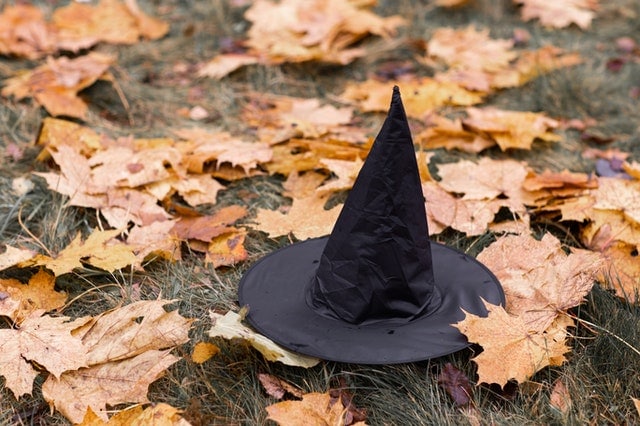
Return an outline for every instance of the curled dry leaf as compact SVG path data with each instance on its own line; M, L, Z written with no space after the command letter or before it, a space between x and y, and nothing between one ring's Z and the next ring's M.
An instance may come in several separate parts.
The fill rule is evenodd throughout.
M466 374L454 366L450 363L446 363L438 376L438 383L447 393L453 400L455 405L460 407L467 406L473 402L473 391L469 379Z
M240 316L236 312L229 311L225 315L221 315L214 312L210 312L210 316L213 324L208 333L210 337L222 337L226 339L241 339L247 342L261 353L269 361L279 361L286 365L297 366L308 368L317 365L320 361L319 359L294 353L283 348L267 338L259 334L242 324Z
M288 394L296 398L301 399L303 395L302 391L298 388L283 380L272 375L263 373L258 373L258 379L267 393L269 395L279 400Z

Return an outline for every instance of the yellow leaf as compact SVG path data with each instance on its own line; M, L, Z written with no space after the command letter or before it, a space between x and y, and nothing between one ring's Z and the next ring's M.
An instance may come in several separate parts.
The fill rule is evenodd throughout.
M24 249L16 248L5 244L5 249L4 253L0 254L0 270L6 269L33 258L37 254L33 251L28 249Z
M538 371L547 366L557 366L562 364L565 360L564 354L571 350L566 344L567 333L566 328L574 323L568 316L560 316L545 330L534 330L518 316L509 315L502 307L485 303L489 313L488 317L482 317L466 312L466 318L454 325L472 342L480 344L484 351L473 359L478 365L479 382L496 383L502 386L512 379L522 383Z
M131 248L125 244L113 239L121 232L117 230L101 231L95 229L83 243L80 233L66 248L65 248L54 258L46 256L42 256L37 257L31 262L33 265L44 266L51 270L57 276L70 272L75 268L79 268L86 264L91 265L109 272L129 266L137 264L137 259Z
M64 306L67 298L67 294L63 292L57 292L54 290L55 282L55 277L42 269L38 273L31 277L28 284L23 284L17 280L13 279L0 280L0 293L5 297L0 300L0 315L8 316L13 320L18 323L35 311L50 311Z
M137 406L127 409L121 411L112 416L107 422L103 420L89 407L82 422L78 426L145 426L149 425L156 426L189 426L190 424L180 416L180 411L170 405L163 403L157 403L143 410L142 406Z
M220 349L215 345L211 343L207 342L198 342L194 347L191 358L194 363L201 364L205 362L218 353L219 353Z
M313 196L301 199L295 199L287 213L265 209L259 209L256 216L254 229L265 232L272 238L293 233L297 239L302 240L310 238L318 237L330 234L333 227L342 208L342 205L338 205L328 210L323 209L328 197L315 197Z

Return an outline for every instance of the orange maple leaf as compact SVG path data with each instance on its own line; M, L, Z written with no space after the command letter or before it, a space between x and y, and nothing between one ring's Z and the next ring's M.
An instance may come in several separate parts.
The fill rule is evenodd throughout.
M559 0L551 2L543 0L514 0L523 6L521 12L522 19L526 21L532 19L539 18L542 25L558 28L562 28L574 23L583 29L587 29L590 25L595 15L594 11L598 9L599 4L598 0Z
M337 205L327 211L324 207L327 200L327 196L322 197L314 196L305 198L294 199L292 204L286 213L265 209L259 209L254 220L254 229L262 231L267 233L269 237L273 238L284 235L293 234L297 239L301 240L328 235L332 230L343 205Z
M1 92L2 96L13 96L18 99L32 97L50 113L55 116L62 115L85 119L88 107L84 101L77 96L78 92L90 86L99 79L108 79L112 78L108 72L109 67L114 63L115 58L95 52L90 52L89 54L72 59L61 57L57 59L49 58L46 63L32 70L6 80Z

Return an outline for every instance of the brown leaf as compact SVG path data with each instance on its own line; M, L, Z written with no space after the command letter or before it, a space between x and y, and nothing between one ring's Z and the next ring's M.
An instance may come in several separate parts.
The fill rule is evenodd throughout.
M72 335L73 331L84 323L89 320L88 318L72 321L67 317L60 317L40 316L45 311L41 310L32 312L30 316L26 318L14 329L0 329L0 363L3 367L0 374L5 377L5 386L11 390L17 399L24 394L31 394L33 381L38 374L32 363L36 363L56 377L60 377L63 372L70 370L74 370L87 365L86 351L80 339Z
M0 15L0 54L5 55L12 55L34 59L38 58L46 54L52 53L55 49L55 37L47 26L43 12L35 6L24 4L18 4L13 6L9 5L5 7Z
M149 350L160 350L173 347L187 342L190 324L194 321L181 316L177 310L166 312L164 306L173 301L167 300L155 300L151 301L140 301L118 308L107 311L94 318L84 326L75 330L73 335L80 338L87 352L87 365L95 365L119 361L136 356Z
M304 198L312 196L316 194L316 189L326 180L327 176L323 174L313 171L308 171L302 174L294 171L288 175L287 179L283 184L283 190L282 195L291 198Z
M32 258L36 255L36 252L28 249L22 249L10 246L11 245L4 245L5 248L3 253L0 256L0 271L11 267L28 260Z
M260 382L267 393L278 400L282 399L285 395L289 394L294 397L300 399L303 397L302 391L298 388L283 380L272 375L263 373L259 373L258 376Z
M473 391L469 379L466 374L454 366L450 363L446 363L438 376L438 383L447 393L453 400L456 406L467 406L473 402Z
M302 401L284 401L266 407L268 414L268 419L272 420L281 425L294 426L315 426L338 425L348 424L344 420L345 409L340 400L334 401L328 393L309 393L302 396ZM359 422L358 425L364 425L364 422Z
M52 23L56 30L59 46L69 50L76 51L82 48L87 48L99 42L104 42L116 44L135 44L140 37L155 39L164 36L169 30L168 24L142 13L134 0L128 0L123 3L118 0L102 0L96 5L84 4L75 2L56 10L52 17Z
M141 406L126 409L119 412L114 415L106 422L100 417L94 413L90 406L89 407L82 422L78 426L141 426L145 425L162 426L190 426L189 422L180 416L180 411L170 405L163 403L154 404L143 410Z
M568 414L568 413L572 406L572 402L570 394L565 384L561 379L557 379L554 383L552 391L550 397L550 405L564 415Z
M602 256L604 260L604 265L600 274L598 281L615 290L617 296L632 303L637 303L640 292L640 260L638 256L638 246L618 241L614 241L606 246L602 251Z
M57 116L61 115L85 119L87 111L87 104L77 96L78 92L90 86L99 79L108 78L107 71L116 59L110 56L94 52L90 52L89 54L72 59L61 57L57 59L49 58L46 64L41 65L33 70L6 80L1 92L2 96L14 96L17 100L32 97L52 115Z
M224 233L229 231L229 225L233 224L247 214L247 209L238 205L232 205L217 210L214 215L209 216L191 217L184 217L179 219L175 224L172 230L172 234L181 239L185 240L196 239L205 242L211 242L213 238L217 237Z
M522 19L526 21L538 18L543 25L556 28L562 28L574 23L582 29L587 29L595 15L594 11L598 9L598 0L560 0L552 2L548 2L544 0L516 0L516 3L522 4L521 13Z
M256 56L244 53L227 53L225 54L221 54L208 61L199 69L198 74L199 77L210 77L219 80L236 70L244 66L259 63L259 58Z
M146 351L134 357L119 361L100 364L62 374L58 379L50 375L42 386L43 395L46 401L73 423L78 423L82 422L89 407L104 421L108 420L106 407L124 403L148 403L147 393L149 385L163 375L165 370L181 359L169 353L171 349L162 351L158 350Z
M353 47L353 44L370 34L387 37L393 34L396 28L405 22L400 16L380 17L369 10L370 3L357 4L340 0L285 0L279 3L275 3L269 0L257 0L245 13L245 18L253 24L248 32L247 46L255 53L265 57L269 63L296 62L315 60L334 63L346 64L365 54L364 49Z

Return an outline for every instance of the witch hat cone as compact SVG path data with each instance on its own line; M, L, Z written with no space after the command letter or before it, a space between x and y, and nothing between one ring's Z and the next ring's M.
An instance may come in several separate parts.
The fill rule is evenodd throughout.
M249 308L247 319L258 331L285 347L300 353L334 361L371 364L386 364L419 361L449 354L468 346L467 340L452 324L464 318L463 310L479 315L486 315L483 301L504 305L504 293L496 277L482 264L466 254L429 240L424 201L412 139L398 87L394 87L389 113L352 188L330 236L303 241L281 249L261 259L244 275L239 285L239 303Z

